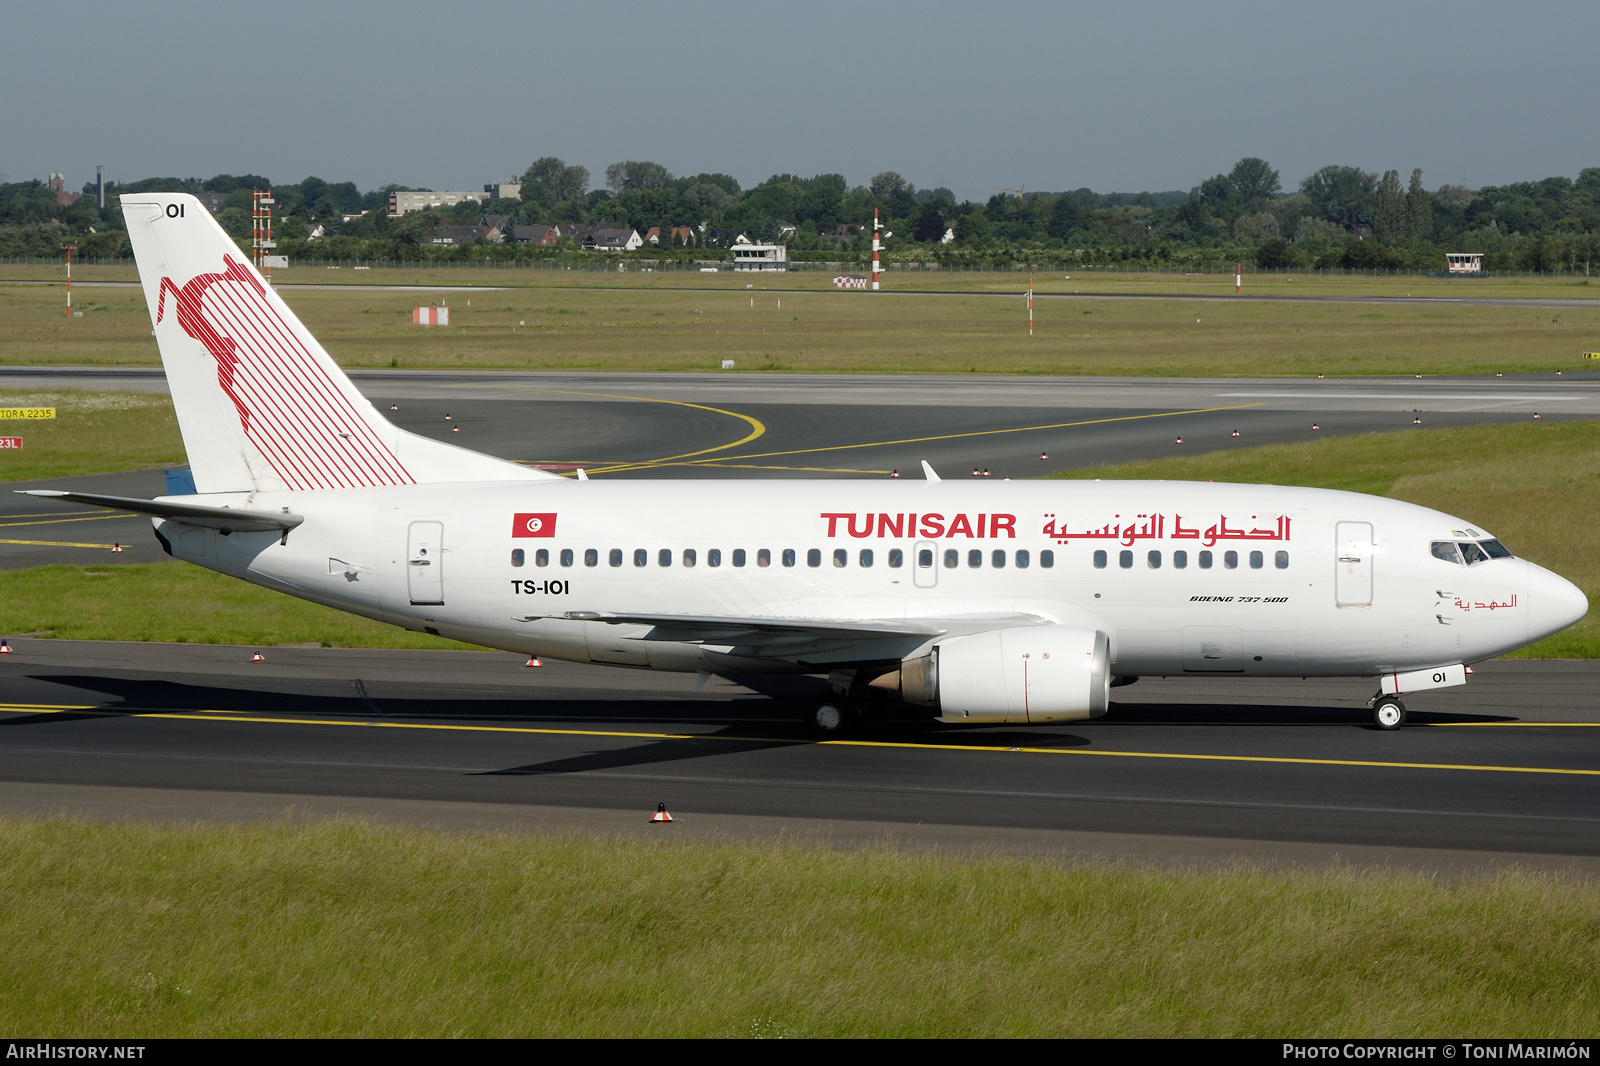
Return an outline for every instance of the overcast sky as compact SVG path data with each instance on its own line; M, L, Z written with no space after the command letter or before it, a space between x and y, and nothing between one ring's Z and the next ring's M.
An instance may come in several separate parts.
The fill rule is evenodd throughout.
M539 155L588 166L600 186L606 164L625 159L655 160L676 173L727 171L747 187L775 173L843 173L853 185L892 168L920 187L946 185L962 197L985 200L997 186L1108 191L1187 189L1252 154L1279 168L1286 188L1328 162L1423 173L1425 183L1500 184L1600 166L1593 49L1600 38L1600 4L1579 2L1107 3L739 3L317 2L9 4L0 27L0 173L11 182L62 171L75 189L103 162L111 179L255 172L283 182L307 177L458 190L518 174Z

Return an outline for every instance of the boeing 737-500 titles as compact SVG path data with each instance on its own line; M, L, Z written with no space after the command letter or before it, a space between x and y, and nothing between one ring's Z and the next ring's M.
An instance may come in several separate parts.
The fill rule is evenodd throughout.
M922 481L642 481L568 479L412 434L393 426L356 388L195 197L144 192L120 198L197 492L146 501L43 489L33 494L149 514L161 546L176 558L341 610L470 643L551 658L701 674L784 672L828 675L833 694L808 709L816 732L836 736L885 689L951 723L1042 723L1103 715L1113 687L1143 675L1354 676L1375 679L1374 722L1387 729L1404 723L1403 694L1465 683L1466 665L1556 633L1587 613L1586 596L1564 578L1516 556L1475 522L1399 501L1346 492L1262 485L1135 481L940 482L929 467Z

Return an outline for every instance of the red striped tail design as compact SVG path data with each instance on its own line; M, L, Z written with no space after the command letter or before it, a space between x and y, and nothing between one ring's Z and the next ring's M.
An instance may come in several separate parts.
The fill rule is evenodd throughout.
M168 294L172 294L177 321L187 335L202 344L215 360L218 383L236 410L243 433L288 489L302 490L414 484L417 480L375 431L366 414L328 370L324 353L314 353L268 298L262 282L243 263L224 252L221 273L199 273L180 288L169 277L161 277L156 323L161 323Z

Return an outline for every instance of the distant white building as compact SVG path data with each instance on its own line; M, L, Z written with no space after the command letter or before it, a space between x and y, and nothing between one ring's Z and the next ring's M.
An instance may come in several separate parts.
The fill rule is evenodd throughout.
M734 271L783 271L787 269L786 246L774 244L737 243L732 247L733 267Z
M511 183L490 183L484 185L484 193L491 198L503 198L520 199L520 183Z
M407 213L431 207L441 207L450 206L466 201L480 203L487 198L488 193L458 191L411 190L413 191L394 191L389 194L388 214L391 218L400 217Z
M1482 263L1483 253L1446 253L1448 274L1477 274L1482 272Z

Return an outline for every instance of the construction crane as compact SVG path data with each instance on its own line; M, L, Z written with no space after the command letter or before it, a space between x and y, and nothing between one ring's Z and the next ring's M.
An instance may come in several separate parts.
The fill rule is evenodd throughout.
M1025 186L1017 188L1001 187L994 187L993 191L997 191L1007 193L1015 193L1021 201L1022 200Z

